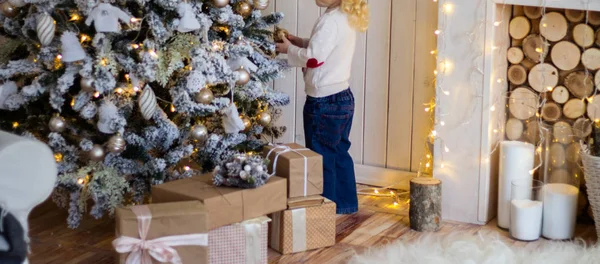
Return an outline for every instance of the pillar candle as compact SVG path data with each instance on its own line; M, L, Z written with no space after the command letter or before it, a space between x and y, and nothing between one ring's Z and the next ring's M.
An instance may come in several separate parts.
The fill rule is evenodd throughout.
M578 203L579 189L573 185L560 183L552 183L548 184L545 184L543 190L543 236L549 239L558 240L571 239L574 235L576 225L577 203Z
M533 169L534 163L535 149L534 145L528 143L517 141L502 141L500 145L499 178L498 207L498 226L507 230L510 226L511 191L511 182L516 179L527 178L533 180L533 175L529 172Z

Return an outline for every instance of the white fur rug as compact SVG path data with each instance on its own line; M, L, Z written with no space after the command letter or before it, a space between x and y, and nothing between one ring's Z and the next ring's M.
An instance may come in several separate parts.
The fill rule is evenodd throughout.
M462 232L442 236L434 233L426 235L416 240L401 239L381 248L370 249L361 255L354 256L349 263L356 264L361 263L428 264L514 264L596 264L600 263L600 246L587 247L583 241L565 242L558 242L544 241L528 244L522 248L514 245L504 238L508 243L503 242L499 234L487 235L476 234L478 235L466 234ZM525 243L517 243L521 245Z

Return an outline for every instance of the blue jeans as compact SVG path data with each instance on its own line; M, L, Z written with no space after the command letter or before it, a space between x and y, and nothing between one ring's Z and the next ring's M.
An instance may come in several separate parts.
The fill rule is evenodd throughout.
M335 202L337 207L337 214L349 214L357 212L358 208L354 163L348 151L351 145L349 138L355 106L354 97L350 89L347 89L337 94L320 98L316 98L308 96L304 108L304 127L306 143L307 147L323 156L324 184L323 196Z

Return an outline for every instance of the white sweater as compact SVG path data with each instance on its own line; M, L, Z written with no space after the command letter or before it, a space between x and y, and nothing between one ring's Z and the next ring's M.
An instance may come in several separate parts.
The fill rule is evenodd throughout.
M356 35L356 31L349 24L347 16L339 8L335 8L328 11L319 18L314 28L310 39L304 41L304 47L298 47L291 44L288 49L288 61L291 66L300 67L304 67L305 90L307 95L313 97L324 97L338 93L349 88L349 82L353 57L355 49Z

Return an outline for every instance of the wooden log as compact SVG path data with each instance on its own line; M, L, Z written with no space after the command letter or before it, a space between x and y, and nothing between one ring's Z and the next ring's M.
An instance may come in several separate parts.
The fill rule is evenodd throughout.
M533 120L535 121L528 122L526 126L525 136L528 142L535 145L536 144L537 144L538 135L540 134L539 129L539 125L537 120Z
M539 19L532 19L531 21L530 19L531 27L530 34L540 34L540 24L541 20Z
M580 48L576 45L568 41L561 41L556 44L552 47L551 54L551 58L554 65L561 70L566 70L566 71L574 69L580 62L581 57L581 53Z
M589 119L592 121L596 122L600 122L600 95L596 95L591 98L588 98L587 114Z
M592 130L593 122L590 120L586 118L583 117L578 119L574 122L572 129L575 136L580 139L584 139L588 137L592 132Z
M567 34L568 30L568 23L565 17L561 14L557 12L552 12L544 15L540 22L540 34L550 41L554 42L562 40Z
M523 9L524 13L528 18L533 19L538 19L542 17L542 11L543 11L541 7L528 6L524 6Z
M519 16L523 16L525 15L524 11L524 7L519 5L513 5L512 7L512 11L513 17Z
M581 64L580 63L577 67L571 70L565 71L563 70L559 71L559 83L563 84L563 87L566 80L569 75L575 72L581 71L585 71L586 70L584 66Z
M600 71L597 71L595 75L594 80L596 87L596 89L600 90Z
M527 80L527 71L523 66L519 65L513 65L508 68L508 78L511 83L515 85L520 85L524 84Z
M518 40L516 39L512 39L511 37L511 47L521 47L523 42L523 39Z
M595 44L599 46L600 46L600 29L598 29L595 34Z
M579 163L580 159L580 154L581 146L579 142L575 142L570 144L569 144L566 150L566 159L570 162L575 163Z
M566 161L566 153L565 149L563 145L559 143L553 143L550 147L550 158L552 167L557 168L563 167L565 165Z
M563 115L568 118L572 119L576 119L584 115L586 111L586 105L583 99L571 99L564 105L563 110Z
M595 48L586 49L582 56L581 59L582 64L588 69L592 70L596 70L600 69L600 49Z
M516 118L520 120L526 120L532 117L536 114L537 110L538 100L538 96L532 91L524 87L520 87L512 91L509 98L509 112Z
M526 18L522 16L518 17L516 17L511 20L509 27L509 33L512 38L517 39L522 39L526 37L530 33L531 29L531 25L530 21Z
M541 111L541 115L543 119L550 122L554 122L561 118L562 114L561 107L555 103L551 102L546 102L542 107Z
M523 122L515 118L509 118L506 124L505 130L506 132L507 139L512 140L516 140L520 139L523 133L524 129Z
M578 98L582 99L586 98L591 95L594 90L594 82L592 76L583 72L573 72L567 76L564 82L565 87L570 91L572 95Z
M600 26L600 12L595 12L593 11L588 13L587 22L591 25L596 26Z
M536 91L541 93L543 92L550 91L557 86L559 80L559 76L558 71L555 67L548 63L542 63L534 66L529 73L528 80L531 87Z
M409 216L411 229L420 232L433 232L437 231L441 228L442 218L442 185L439 179L419 177L411 180L410 183L410 199Z
M553 126L553 133L554 139L558 142L562 144L569 144L573 142L575 137L572 131L572 128L570 124L564 121L558 121L560 122L556 122Z
M522 46L523 52L527 58L536 63L540 63L548 54L549 49L549 45L546 43L542 37L536 34L527 36L524 40Z
M518 64L522 62L524 58L524 55L522 50L518 47L512 47L508 49L507 53L507 57L508 61L512 64Z
M594 29L590 26L586 24L577 24L573 29L573 39L576 44L582 47L587 48L593 45L595 40L595 34Z
M550 175L548 181L551 182L570 182L569 179L569 174L568 170L564 169L553 169L550 173Z
M525 59L521 62L520 66L521 65L527 69L529 72L536 64L537 66L537 63L532 61L529 59Z
M569 21L574 23L578 23L584 20L585 18L585 12L581 10L566 9L565 12L565 16Z
M569 98L569 91L563 86L558 86L554 88L552 92L552 98L554 102L561 104L563 104L567 102Z

